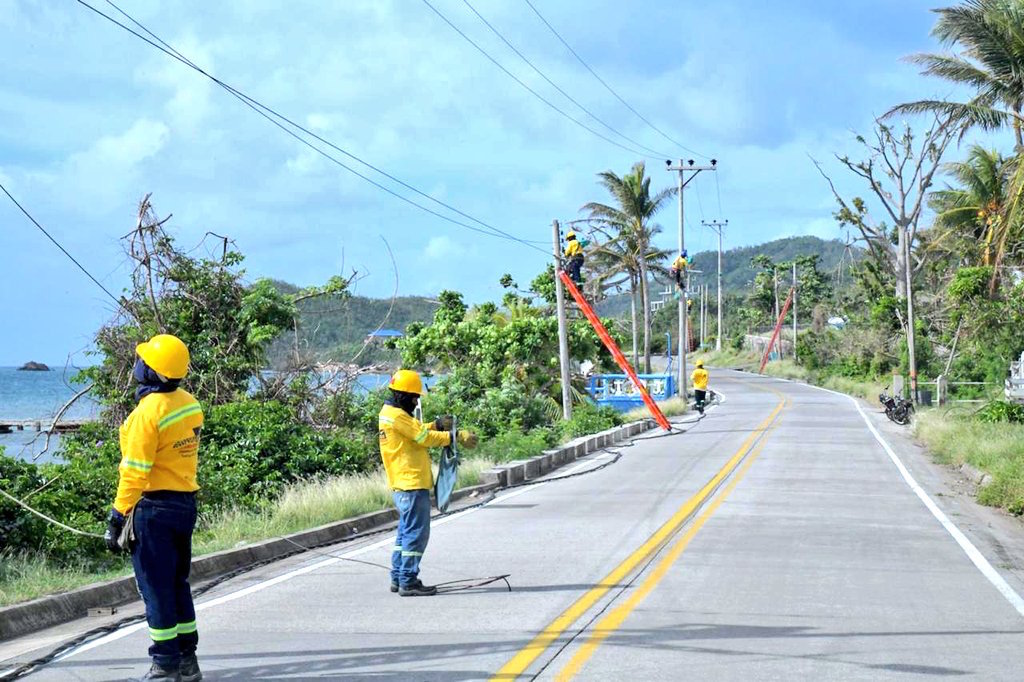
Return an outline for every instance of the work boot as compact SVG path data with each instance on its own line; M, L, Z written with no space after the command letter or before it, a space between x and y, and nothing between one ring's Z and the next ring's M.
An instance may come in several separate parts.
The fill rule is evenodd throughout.
M181 682L201 682L203 675L198 663L195 653L183 656L180 669Z
M143 677L138 678L139 682L182 682L182 678L178 667L168 667L162 666L154 662L148 672Z
M403 597L410 596L431 596L436 595L437 591L436 586L427 586L417 579L416 581L405 586L400 586L398 594Z
M398 593L400 588L398 582L394 581L393 580L390 584L390 592L393 593Z

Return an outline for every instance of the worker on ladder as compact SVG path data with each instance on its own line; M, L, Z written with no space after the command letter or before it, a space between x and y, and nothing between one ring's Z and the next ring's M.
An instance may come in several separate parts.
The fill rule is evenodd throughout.
M420 375L413 370L399 369L388 384L391 394L379 413L379 438L381 457L399 516L396 540L392 553L391 592L404 596L430 596L437 593L437 587L424 585L418 577L420 563L430 536L430 491L434 485L428 448L451 445L452 417L440 417L432 423L422 423L413 415L424 387ZM461 430L457 433L458 444L470 449L476 446L478 439L474 433Z
M569 231L566 236L566 246L564 250L565 265L565 269L570 278L578 285L582 284L582 278L581 271L584 261L583 247L587 245L587 240L578 240L575 231Z
M709 375L707 371L704 367L704 359L698 359L695 364L695 368L691 375L691 381L694 387L695 402L695 406L698 412L703 416L706 403Z

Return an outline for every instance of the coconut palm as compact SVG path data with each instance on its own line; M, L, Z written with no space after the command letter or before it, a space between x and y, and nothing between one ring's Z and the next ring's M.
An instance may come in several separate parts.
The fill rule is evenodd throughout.
M934 10L940 17L931 33L946 46L960 46L961 54L937 54L925 53L914 55L909 60L924 67L923 73L969 87L977 93L968 102L954 102L943 100L922 100L896 106L887 114L931 112L950 119L955 126L979 126L990 130L1012 125L1015 134L1018 151L1024 150L1023 116L1024 100L1024 0L967 0L959 6Z
M592 202L585 204L581 210L589 212L589 220L608 229L612 236L610 253L618 252L624 255L623 268L628 274L627 262L635 269L637 276L635 282L642 303L643 321L644 372L650 372L651 313L650 309L649 276L653 236L659 231L652 219L676 193L674 188L663 189L652 196L650 187L651 179L645 175L645 163L637 162L630 172L621 177L609 170L598 174L599 182L612 196L615 205Z
M939 232L934 244L947 244L952 239L958 239L972 245L981 245L980 261L985 265L992 264L995 252L1007 241L1006 222L1003 218L1007 196L1007 186L1011 172L1011 163L998 152L976 145L971 148L965 161L946 164L945 171L955 178L960 187L949 187L932 193L929 204L936 214L935 225Z

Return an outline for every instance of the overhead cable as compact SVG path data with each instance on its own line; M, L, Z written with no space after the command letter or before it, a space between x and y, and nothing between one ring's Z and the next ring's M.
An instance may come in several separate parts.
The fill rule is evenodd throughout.
M536 246L538 242L523 239L483 221L440 200L355 155L209 73L132 17L111 0L104 0L112 7L150 37L142 34L100 10L84 0L76 0L79 4L165 54L206 77L281 130L302 144L363 180L394 197L427 213L453 224L485 235L502 238L521 243L547 255L547 250ZM295 132L284 124L296 129L416 194L485 228L476 227L430 208L388 187L350 166Z
M636 110L628 101L621 96L603 79L589 65L562 37L537 9L530 0L524 0L537 16L554 35L581 64L614 96L635 115L647 125L671 143L684 150L705 158L709 157L686 146L671 137Z
M532 88L510 71L460 29L428 0L421 0L426 5L451 28L505 74L543 103L560 115L599 138L615 146L645 158L657 158L637 149L620 143L606 136L577 119L563 110Z
M664 152L650 148L622 133L599 117L582 104L551 79L532 62L499 31L467 0L463 0L465 5L503 42L537 74L567 99L595 121L614 134L639 148L659 157L672 156Z
M124 308L123 302L111 292L95 277L55 238L39 223L7 189L1 182L0 188L7 197L36 228L40 231L69 259L91 280L120 308Z

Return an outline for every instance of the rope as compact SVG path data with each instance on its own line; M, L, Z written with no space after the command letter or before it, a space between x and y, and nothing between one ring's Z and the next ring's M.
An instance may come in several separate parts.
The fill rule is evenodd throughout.
M0 489L0 495L51 524L77 535L100 539L104 539L104 535L79 530L64 524L31 507L25 503L6 492Z

